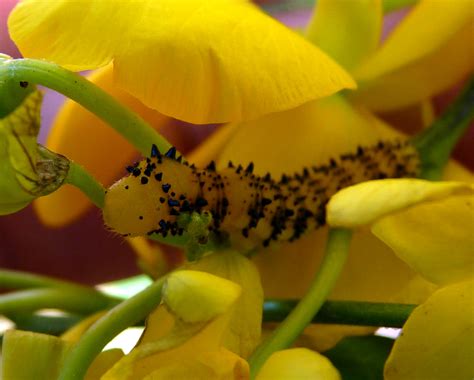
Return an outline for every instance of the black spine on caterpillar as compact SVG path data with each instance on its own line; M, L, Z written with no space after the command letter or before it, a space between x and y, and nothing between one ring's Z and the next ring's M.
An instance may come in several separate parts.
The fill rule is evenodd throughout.
M294 241L306 232L325 225L325 207L330 197L342 188L361 182L374 179L416 177L419 169L418 153L409 142L385 141L369 147L359 147L355 152L342 155L337 159L330 160L326 165L303 168L302 172L291 175L283 175L280 180L273 180L270 175L260 176L254 174L252 162L246 167L230 165L226 168L217 172L213 162L204 169L198 169L177 157L174 147L163 155L153 146L151 156L127 168L130 174L111 186L107 191L104 210L104 222L113 230L125 236L149 235L153 233L179 235L184 232L178 221L178 217L183 214L209 212L213 218L208 230L218 234L227 235L234 246L250 249L260 246L267 246L272 242Z

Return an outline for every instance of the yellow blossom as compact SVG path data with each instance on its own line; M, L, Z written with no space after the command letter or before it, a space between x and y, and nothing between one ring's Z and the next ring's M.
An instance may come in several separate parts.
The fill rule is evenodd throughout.
M474 375L474 365L472 359L474 355L474 330L473 307L474 283L472 279L447 286L435 292L426 302L415 309L404 326L402 334L396 341L385 367L385 378L389 380L420 379L443 380L448 378L471 379Z
M474 187L467 184L452 182L433 182L400 179L367 182L344 189L333 197L327 207L329 225L350 226L370 224L374 234L392 247L396 255L427 279L443 287L435 292L411 314L404 326L402 334L396 341L385 367L385 377L390 380L407 379L442 379L454 377L471 378L474 374L474 368L472 364L474 331L473 307L474 241L472 232L474 228Z
M91 77L97 84L144 117L148 122L160 130L170 124L170 119L163 115L197 123L224 122L255 118L264 114L291 108L317 98L329 95L343 88L354 88L353 80L343 70L316 47L269 17L247 1L233 0L220 1L146 2L113 4L98 1L58 2L52 7L41 2L28 0L20 3L9 18L10 33L24 56L49 59L74 70L97 68L113 61L111 65ZM104 183L110 184L124 166L133 159L134 149L118 135L107 132L104 124L73 102L68 101L56 120L48 140L48 147L82 164ZM76 189L66 188L35 203L40 218L48 225L59 226L74 220L85 211L90 204ZM141 105L134 97L163 114L159 114ZM114 18L113 24L103 22ZM117 84L132 96L117 88ZM87 26L83 21L86 14Z
M355 149L358 144L367 145L398 134L363 107L386 110L424 101L429 97L449 87L472 69L472 62L463 55L465 51L466 31L472 21L461 2L452 2L437 9L436 2L423 1L415 7L410 16L401 22L384 44L377 48L382 16L380 2L354 2L350 8L342 7L337 1L318 1L318 8L327 10L313 20L316 26L321 22L331 24L324 14L351 21L347 32L338 39L330 39L326 28L316 27L314 34L308 36L354 74L362 85L361 91L310 101L324 94L307 97L302 96L298 102L279 103L275 94L270 94L276 87L262 85L258 92L249 94L249 87L244 86L245 99L256 99L255 105L240 109L248 112L240 113L233 107L222 105L223 100L235 101L234 93L207 76L194 74L184 75L179 64L176 71L168 61L158 65L154 56L148 61L155 65L153 69L167 69L173 88L166 87L167 83L158 83L160 76L149 75L150 84L143 84L143 75L130 68L133 62L115 51L112 40L107 57L98 55L100 62L88 61L92 52L80 49L63 51L62 57L76 59L75 54L81 54L79 61L60 61L52 52L50 58L71 66L92 62L96 66L115 60L119 84L153 108L159 97L166 98L157 109L164 113L196 122L217 121L253 120L228 125L194 154L191 160L204 165L209 158L211 149L222 168L229 159L244 164L252 160L259 175L270 171L273 175L300 170L302 166L319 165L332 157ZM330 298L337 299L413 302L427 296L412 290L410 284L417 274L403 261L396 257L388 246L366 233L360 232L355 235L348 263ZM321 230L304 237L300 241L262 252L255 259L262 276L266 297L300 297L305 291L321 259L325 231ZM315 82L302 83L310 76L321 75L310 70L316 67L292 65L285 60L285 68L299 68L285 71L286 90L292 93L295 88L309 89ZM255 61L245 62L253 70L246 75L256 75L267 69L271 53L266 54L267 45L258 46L258 51L249 50L242 54ZM449 51L453 61L461 54L461 63L452 66L432 65L434 58ZM203 91L205 99L186 102L200 90L201 81L223 98ZM227 68L236 68L240 60L225 60L228 49L224 49L222 64L231 62L233 66L219 66L211 72L222 73ZM435 33L430 33L429 15L435 15L443 27ZM258 34L273 35L265 32L268 20L255 29L249 28L253 33L251 40ZM427 69L430 74L417 89L416 75ZM11 28L18 28L21 11L10 22ZM214 67L207 61L199 61L192 67ZM183 89L183 79L192 80L189 93ZM216 47L222 47L224 37L213 35L208 39L217 38ZM13 37L34 48L26 36ZM243 83L258 82L260 77L248 76ZM354 19L348 18L349 10L359 7ZM386 91L402 88L389 98ZM339 85L324 93L329 94L345 86ZM193 62L185 52L178 58ZM267 94L273 108L262 102ZM144 43L135 47L130 51L144 50ZM192 42L207 41L207 35ZM376 10L375 15L368 16L367 10ZM46 12L46 18L54 19L55 15ZM436 82L431 79L435 76L443 78ZM262 146L262 141L269 141L268 147ZM359 29L366 31L363 36L358 34ZM351 44L354 34L358 43ZM393 66L386 64L395 57ZM177 57L174 49L170 59ZM282 77L271 78L277 83ZM25 8L34 2L24 2ZM306 43L307 50L315 49ZM65 35L69 44L71 36ZM348 80L345 87L352 87ZM124 26L118 21L117 27ZM217 109L224 110L212 114ZM35 25L41 24L42 18Z

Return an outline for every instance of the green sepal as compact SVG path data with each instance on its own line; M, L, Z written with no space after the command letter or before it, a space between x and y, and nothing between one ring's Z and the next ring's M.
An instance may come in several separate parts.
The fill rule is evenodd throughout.
M0 119L0 215L10 214L24 208L35 198L51 193L60 187L66 178L69 168L69 160L62 156L54 153L37 144L37 137L39 132L42 95L38 90L28 95L20 106L5 117Z

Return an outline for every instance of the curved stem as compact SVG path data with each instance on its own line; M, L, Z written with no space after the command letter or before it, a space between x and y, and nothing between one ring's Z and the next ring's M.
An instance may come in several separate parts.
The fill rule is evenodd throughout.
M94 291L84 291L67 289L47 288L25 290L4 294L0 296L0 314L28 311L29 312L45 308L55 308L78 313L86 314L105 309L118 302L111 298Z
M78 188L99 208L103 208L104 205L105 189L95 178L80 165L72 161L71 160L68 173L65 182L70 184Z
M59 376L59 380L82 380L88 368L94 359L101 351L106 344L119 333L128 327L143 319L160 303L163 284L166 277L163 277L138 294L120 304L111 310L103 317L96 322L83 336L66 357Z
M249 360L252 378L255 378L258 372L265 362L273 352L286 348L291 345L312 320L329 294L339 276L347 257L352 233L350 230L342 229L330 229L324 259L308 291L286 319L280 325L267 340L258 347Z
M322 306L317 315L312 318L311 323L343 324L365 326L390 327L399 328L403 326L411 313L417 305L409 304L381 303L346 301L326 301ZM263 322L280 322L288 316L297 304L298 300L267 300L264 305Z
M456 144L470 125L470 123L474 118L474 76L467 83L461 94L457 98L440 117L434 122L432 126L413 138L412 142L419 152L421 161L421 171L420 178L431 180L440 180L444 167L449 159L452 151L455 148Z
M41 333L55 336L59 335L81 321L83 317L78 315L72 314L53 316L40 315L28 313L24 313L15 311L14 313L9 313L5 316L15 323L15 328L18 329Z
M94 290L82 285L50 277L20 271L5 269L0 269L0 288L15 289L20 289L44 287L71 288L87 290Z
M65 95L80 104L106 122L138 149L145 156L149 155L153 143L162 151L166 151L171 147L170 143L141 118L118 102L111 96L88 80L53 63L32 59L4 59L0 60L0 79L4 78L10 82L25 82L43 85Z

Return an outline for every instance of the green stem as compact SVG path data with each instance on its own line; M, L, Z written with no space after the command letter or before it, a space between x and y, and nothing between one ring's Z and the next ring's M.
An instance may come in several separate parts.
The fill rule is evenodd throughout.
M286 348L292 344L312 320L329 294L338 278L348 255L349 247L352 234L351 230L341 229L330 229L324 259L308 291L305 295L289 315L272 334L271 336L258 347L249 360L252 378L255 378L258 372L265 362L273 352Z
M22 289L42 287L73 288L75 289L79 288L85 290L93 290L93 289L82 285L50 277L12 270L4 269L0 269L0 288L15 289Z
M59 335L81 321L83 317L78 315L70 314L66 315L50 316L16 312L14 313L9 313L6 317L15 323L15 328L20 330L29 331L58 336Z
M149 155L152 143L156 145L161 151L165 151L172 147L170 143L141 118L118 102L111 96L88 80L53 63L32 59L4 59L0 60L0 80L19 83L25 82L43 85L69 97L96 115L111 126L139 150L145 156Z
M106 189L88 172L80 165L76 163L71 161L70 164L66 182L78 188L99 208L103 208L104 204L105 193Z
M440 118L435 121L431 127L412 139L413 144L417 149L420 155L422 169L421 171L420 178L432 180L438 180L441 178L443 169L450 157L452 151L457 143L469 126L474 117L474 76L467 83L464 89L455 101L442 115Z
M384 13L389 13L400 9L403 8L414 5L419 1L417 0L383 0L383 9Z
M341 324L365 326L391 327L398 328L402 327L411 313L417 305L407 304L383 303L379 303L348 301L326 301L322 306L317 315L312 318L311 323L335 324ZM264 306L263 322L280 322L288 316L297 304L298 300L266 300Z
M123 302L111 310L103 317L96 322L83 336L66 357L60 373L59 380L78 380L83 379L88 368L94 359L101 351L105 345L119 333L128 327L143 319L160 303L163 284L166 277L163 277L138 294Z
M44 288L39 289L25 290L8 293L0 296L0 314L16 312L33 311L46 308L54 308L83 314L87 314L108 308L117 302L106 296L94 291L83 291L67 289Z

